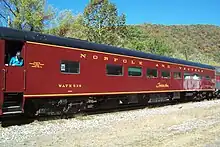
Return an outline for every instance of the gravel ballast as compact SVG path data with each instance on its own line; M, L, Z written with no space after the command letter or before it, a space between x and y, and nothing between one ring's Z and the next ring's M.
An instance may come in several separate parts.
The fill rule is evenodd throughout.
M220 100L215 100L211 101L207 101L181 104L156 108L148 108L122 112L108 113L85 116L80 116L76 118L44 121L36 121L32 123L20 126L12 126L5 128L0 127L0 143L1 147L34 146L42 147L49 146L66 147L81 146L85 147L92 146L96 147L97 146L215 146L218 144L220 136Z

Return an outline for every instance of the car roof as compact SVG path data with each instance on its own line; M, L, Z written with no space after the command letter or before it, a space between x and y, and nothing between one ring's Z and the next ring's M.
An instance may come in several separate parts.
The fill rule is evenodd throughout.
M129 56L143 58L161 61L179 64L198 67L200 68L215 69L215 67L210 65L203 64L195 62L188 61L180 59L163 56L158 55L149 53L122 48L112 46L103 44L99 44L78 39L61 37L45 34L30 31L26 31L20 30L4 27L0 27L0 38L5 39L9 39L25 41L29 41L48 44L63 46L68 47L78 48L90 50L103 52L116 54Z

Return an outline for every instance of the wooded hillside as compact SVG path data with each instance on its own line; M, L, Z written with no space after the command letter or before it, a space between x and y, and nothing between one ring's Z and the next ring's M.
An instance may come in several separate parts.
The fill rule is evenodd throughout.
M134 47L134 48L148 52L154 53L154 49L151 48L151 46L157 49L157 43L152 42L152 39L161 42L161 44L158 50L162 47L165 48L164 53L162 51L162 54L169 56L197 62L215 65L220 65L220 27L211 25L170 25L172 26L158 25L145 24L143 25L129 26L131 31L131 27L134 33L134 29L137 34L135 41L133 39L132 45L124 45L130 48Z

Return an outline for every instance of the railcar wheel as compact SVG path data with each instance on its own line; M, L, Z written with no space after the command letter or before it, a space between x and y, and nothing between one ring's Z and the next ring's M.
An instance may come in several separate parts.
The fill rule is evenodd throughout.
M143 105L147 105L150 99L150 97L146 94L141 94L139 95L138 96L138 100L139 104Z
M25 117L29 117L32 118L36 116L37 111L36 104L31 100L27 100L26 102L25 100L24 111L24 115Z

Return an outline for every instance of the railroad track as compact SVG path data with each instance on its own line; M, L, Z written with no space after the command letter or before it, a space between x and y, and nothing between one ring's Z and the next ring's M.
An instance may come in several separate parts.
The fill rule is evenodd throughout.
M117 108L116 108L96 109L84 111L79 113L62 116L61 115L45 116L38 116L31 118L29 118L23 115L24 114L14 116L12 117L6 117L0 118L0 123L2 127L7 127L17 125L23 125L31 123L37 120L38 121L48 121L52 120L63 119L74 118L80 115L83 116L93 115L107 113L113 113L123 111L129 111L134 110L147 108L151 109L155 108L160 107L171 105L175 105L183 103L191 102L193 101L186 101L182 102L178 101L164 101L166 102L149 103L151 104L143 105L139 105L141 104L135 105L129 106L129 107L125 105L121 107ZM214 100L213 98L212 100ZM202 101L204 101L203 99ZM198 102L197 100L196 102Z

